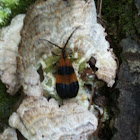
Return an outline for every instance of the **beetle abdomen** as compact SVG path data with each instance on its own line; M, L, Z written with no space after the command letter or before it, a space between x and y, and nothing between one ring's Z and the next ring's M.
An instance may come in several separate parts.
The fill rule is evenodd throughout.
M67 57L64 60L63 55L62 53L61 58L59 62L58 71L56 75L56 89L59 96L63 99L76 97L78 93L79 88L79 84L74 70L71 62Z
M79 89L79 85L78 81L74 82L73 82L69 84L56 83L56 89L59 96L63 99L69 98L73 98L76 97Z

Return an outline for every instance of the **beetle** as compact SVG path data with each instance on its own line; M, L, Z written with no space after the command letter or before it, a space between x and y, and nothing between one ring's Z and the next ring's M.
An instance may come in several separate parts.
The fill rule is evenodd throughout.
M56 90L61 99L73 98L77 96L79 88L79 83L77 79L77 77L71 62L66 51L66 47L69 41L74 33L79 27L77 27L70 35L67 40L65 44L62 48L55 44L47 40L46 41L62 50L61 55L58 66L58 69L56 75Z

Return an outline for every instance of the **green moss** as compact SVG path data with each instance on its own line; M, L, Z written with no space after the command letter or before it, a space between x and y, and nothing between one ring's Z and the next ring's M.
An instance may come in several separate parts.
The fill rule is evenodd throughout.
M79 70L77 71L82 72L83 72L84 68L85 70L86 65L86 61L82 62L79 66Z
M51 56L46 59L48 60L45 60L46 67L45 70L46 73L51 72L53 73L56 72L57 65L59 61L60 57L61 56Z
M102 14L102 18L107 21L109 34L112 37L116 44L118 44L119 43L121 39L128 37L126 36L131 36L140 35L140 16L138 16L138 12L133 0L119 0L115 1L109 0L104 0L103 3Z
M11 115L14 110L14 107L17 102L19 98L19 95L13 96L12 96L7 93L6 92L6 88L2 82L0 80L0 132L2 132L4 127L8 125L8 119L10 115Z
M27 9L29 8L31 4L32 4L37 0L0 0L0 27L2 27L8 25L13 17L17 16L15 15L26 13Z
M52 85L52 80L50 79L47 80L49 81L45 84L51 87Z

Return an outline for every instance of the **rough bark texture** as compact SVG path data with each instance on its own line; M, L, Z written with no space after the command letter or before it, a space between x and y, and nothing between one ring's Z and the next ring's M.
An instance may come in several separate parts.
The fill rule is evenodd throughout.
M139 111L140 105L140 60L140 43L138 43L132 40L129 37L121 41L120 45L121 45L123 49L122 54L122 63L120 67L118 79L117 89L118 88L120 92L119 100L118 98L120 113L116 120L115 125L115 126L118 130L117 134L113 137L113 140L138 140L139 134L139 125L140 109Z
M135 0L135 3L138 10L138 14L140 15L140 1L139 0Z

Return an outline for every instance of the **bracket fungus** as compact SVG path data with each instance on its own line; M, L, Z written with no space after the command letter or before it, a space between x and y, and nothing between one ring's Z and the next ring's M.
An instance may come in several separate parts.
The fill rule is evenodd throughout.
M0 133L0 140L18 140L17 135L15 129L8 127L8 129L7 127L1 135Z
M112 87L115 82L114 80L116 75L117 65L113 51L109 46L109 44L105 38L106 34L103 27L97 23L97 18L95 4L93 0L66 0L68 1L60 0L46 0L48 1L38 0L28 11L26 15L19 15L14 18L9 26L2 29L0 40L0 77L3 83L5 83L7 87L7 92L14 95L21 86L26 97L17 110L11 116L9 120L10 126L19 130L27 139L32 140L54 139L57 140L70 139L79 140L93 133L97 127L97 119L94 114L87 110L89 103L90 95L88 87L84 86L87 84L92 85L95 79L95 74L99 80L100 79L107 83L107 87ZM60 49L56 48L54 44L58 46L63 47L67 42L67 46L66 50L74 68L79 82L79 90L77 98L63 101L65 104L60 107L58 105L59 98L56 92L55 84L56 80L56 73L58 65ZM92 56L96 60L95 65L97 71L92 71L88 63L87 63ZM41 65L44 79L40 81L41 76L37 71ZM68 42L67 40L76 27L79 27ZM51 96L55 98L47 101L45 97L48 97ZM83 79L82 76L86 76Z
M59 107L58 102L54 99L50 99L49 101L44 97L35 98L33 97L29 97L25 99L24 99L22 103L19 108L18 108L16 113L14 112L11 116L9 120L9 122L10 126L17 129L22 133L24 137L30 140L63 140L70 139L79 140L83 138L88 138L88 136L93 134L93 132L97 129L98 121L96 117L84 107L75 103L68 103Z

